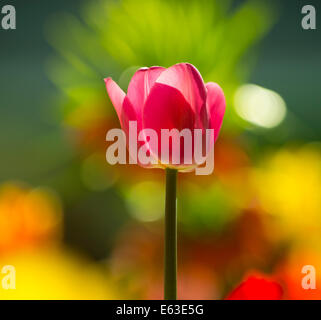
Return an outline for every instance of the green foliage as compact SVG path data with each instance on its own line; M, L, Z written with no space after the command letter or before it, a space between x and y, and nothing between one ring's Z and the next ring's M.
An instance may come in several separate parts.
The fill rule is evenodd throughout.
M202 190L199 186L189 186L189 191L184 194L180 195L180 200L178 203L178 209L179 219L183 226L184 231L195 235L200 234L212 233L214 231L218 232L222 229L237 216L239 209L237 201L231 191L225 188L220 183L214 183Z
M249 66L247 56L271 26L273 19L273 12L266 2L249 0L236 7L233 1L177 0L134 0L112 1L101 0L92 1L83 8L82 19L67 15L55 17L47 30L49 41L60 55L49 64L49 76L67 96L64 105L67 112L87 103L92 108L101 101L107 100L102 79L107 76L113 76L117 82L120 77L122 86L126 89L130 76L136 67L158 65L167 67L179 62L190 62L198 68L206 81L217 81L223 88L227 96L228 105L231 106L231 97L237 85L245 79ZM232 108L228 107L227 123L233 123ZM121 76L125 70L125 77Z

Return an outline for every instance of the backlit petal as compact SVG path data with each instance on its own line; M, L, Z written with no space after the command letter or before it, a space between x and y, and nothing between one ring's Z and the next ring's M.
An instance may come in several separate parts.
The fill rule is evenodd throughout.
M132 78L129 84L128 89L127 95L130 101L136 112L138 118L142 118L142 113L143 107L152 87L159 76L166 68L160 67L152 67L150 68L142 68L137 71Z
M196 114L196 126L199 128L206 128L207 124L206 101L206 89L202 78L199 72L193 65L186 63L181 63L170 67L161 73L156 82L162 84L175 88L180 92Z
M121 122L121 117L123 104L125 97L126 96L123 90L119 87L117 83L110 78L106 78L105 81L107 91L110 99L117 113L119 119Z
M180 91L179 91L173 87L156 82L149 95L146 101L143 114L143 127L153 129L157 132L158 138L158 147L151 144L150 145L152 151L158 150L158 158L160 158L161 146L161 129L176 129L180 131L183 129L188 129L193 130L195 123L195 115L190 106ZM180 154L182 159L184 155L184 144L181 142ZM171 159L171 143L170 146L170 150L164 150L165 153L167 151ZM191 150L193 154L193 146L190 144ZM183 164L182 160L180 163Z
M207 94L207 109L209 116L209 121L210 125L209 125L211 129L214 129L214 132L215 142L218 137L222 124L225 111L226 105L225 99L223 91L219 85L213 82L210 82L206 84Z

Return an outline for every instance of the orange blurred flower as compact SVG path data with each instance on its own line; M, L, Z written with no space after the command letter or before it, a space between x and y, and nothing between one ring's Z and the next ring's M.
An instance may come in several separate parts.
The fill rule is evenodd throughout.
M314 250L303 247L302 249L293 251L283 263L279 266L275 275L277 276L284 286L285 290L285 294L284 298L291 300L321 300L321 277L319 273L321 270L321 255ZM302 285L302 281L305 276L314 276L314 274L303 272L303 266L310 266L314 267L315 273L315 289L305 289Z
M61 235L62 221L62 214L60 202L56 196L49 190L41 188L31 189L16 183L5 183L0 188L0 255L15 250L20 249L31 248L47 244Z

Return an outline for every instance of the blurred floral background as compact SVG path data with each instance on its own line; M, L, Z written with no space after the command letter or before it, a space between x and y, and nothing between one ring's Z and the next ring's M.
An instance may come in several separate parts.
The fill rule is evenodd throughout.
M282 285L285 299L320 299L321 271L321 151L320 102L321 52L320 29L305 32L301 27L301 11L304 1L228 0L224 1L134 0L46 1L34 0L26 2L6 1L15 5L17 13L17 31L0 31L0 128L0 266L13 265L16 269L16 290L0 289L0 299L162 299L164 183L163 171L142 169L137 166L109 165L105 160L107 130L119 126L117 117L105 91L104 77L111 76L126 90L130 78L139 67L157 65L168 67L178 62L190 62L198 68L206 81L217 81L224 90L227 100L227 110L221 134L215 149L215 172L210 176L196 176L192 173L180 174L178 186L179 251L178 256L178 298L183 299L221 299L247 275L258 272L274 279ZM303 265L314 265L317 272L317 290L304 290L301 286Z

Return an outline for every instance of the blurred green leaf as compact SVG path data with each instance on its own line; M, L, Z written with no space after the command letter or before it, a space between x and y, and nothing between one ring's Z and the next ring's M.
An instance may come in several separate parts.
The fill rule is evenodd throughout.
M190 62L198 68L206 81L214 81L219 83L226 93L228 106L224 129L238 128L237 116L231 107L232 101L231 97L235 89L245 78L250 65L249 60L245 59L273 24L274 14L269 4L262 0L247 0L236 6L235 1L175 0L142 0L138 2L134 0L112 1L98 0L87 2L82 11L82 19L67 15L53 17L47 28L47 37L52 46L57 50L58 56L49 66L49 75L56 85L65 93L67 113L79 104L87 103L93 106L100 98L106 105L108 100L103 88L103 77L112 76L117 82L125 70L136 66L146 66L159 65L167 67L180 62ZM127 76L127 83L122 82L125 90L129 80Z

